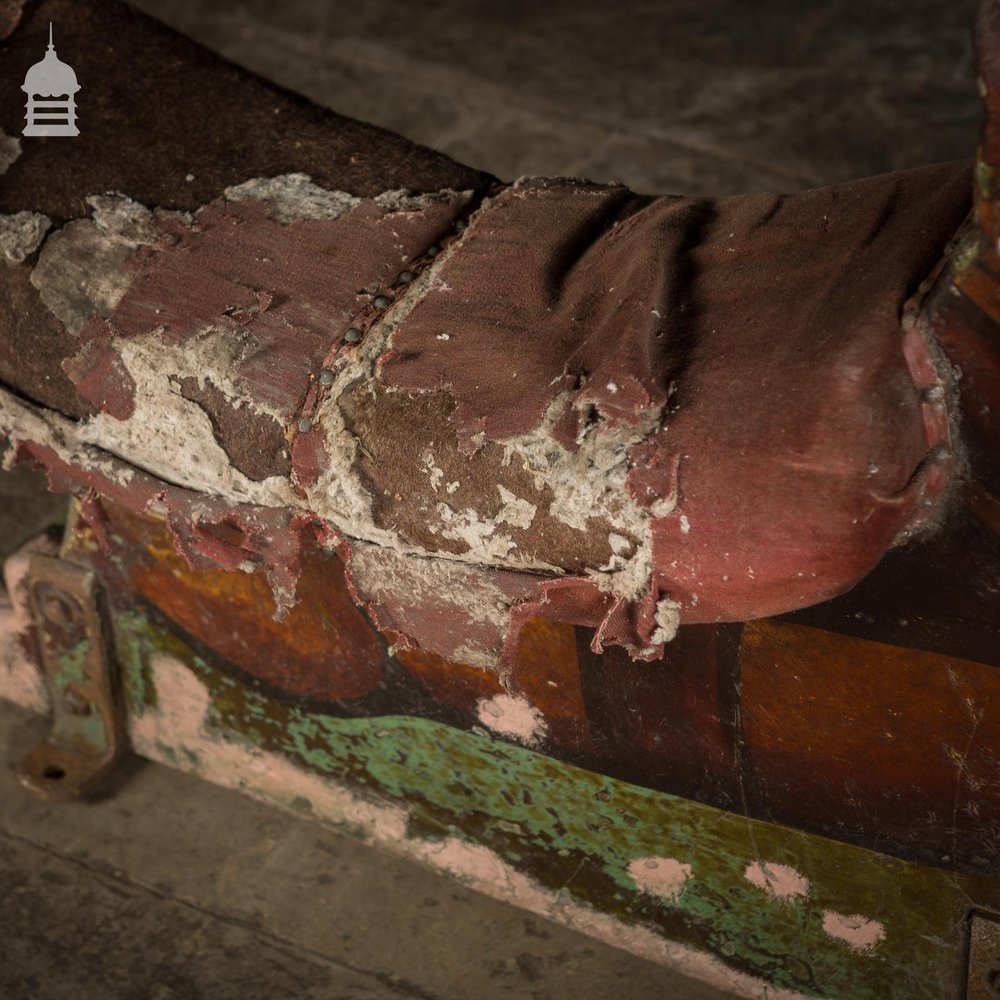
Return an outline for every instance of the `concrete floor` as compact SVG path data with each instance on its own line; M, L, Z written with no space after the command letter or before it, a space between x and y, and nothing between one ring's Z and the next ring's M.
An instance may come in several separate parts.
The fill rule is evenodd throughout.
M462 887L415 864L196 779L132 757L97 800L66 805L43 804L20 793L10 766L45 733L45 721L0 701L0 816L0 997L4 1000L327 1000L554 1000L682 998L724 1000L722 993Z
M420 6L389 0L183 3L179 0L141 0L142 7L240 63L350 115L383 124L506 178L527 174L568 174L623 181L641 191L722 194L741 190L792 189L972 154L979 116L970 62L968 30L976 0L871 0L795 4L782 0L649 0L494 3L448 0ZM293 997L329 1000L571 998L714 1000L723 994L457 886L417 866L158 766L132 759L100 800L68 806L39 804L19 794L11 764L44 730L44 722L0 703L0 990L0 1000L214 1000ZM0 477L0 555L48 516L31 496L39 485L23 474Z

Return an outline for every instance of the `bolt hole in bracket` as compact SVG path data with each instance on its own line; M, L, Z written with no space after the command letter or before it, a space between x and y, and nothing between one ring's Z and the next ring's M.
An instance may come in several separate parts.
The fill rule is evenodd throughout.
M29 792L42 799L67 801L79 798L95 788L112 769L125 749L125 725L116 672L110 653L99 585L93 570L59 558L36 554L31 561L27 578L29 605L36 630L40 659L51 700L53 721L49 736L22 759L17 773L21 784Z

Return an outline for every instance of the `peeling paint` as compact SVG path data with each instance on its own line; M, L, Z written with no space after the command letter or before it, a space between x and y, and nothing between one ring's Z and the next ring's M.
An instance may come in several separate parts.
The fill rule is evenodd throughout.
M932 1000L948 989L961 945L961 917L977 879L902 862L887 863L880 855L641 788L550 759L518 746L413 717L335 718L274 702L216 671L132 611L115 617L118 653L133 718L136 749L149 757L329 823L348 824L350 831L450 874L470 886L745 997L851 996L866 1000L897 993ZM794 908L748 881L749 859L758 851L808 862L813 886ZM845 940L825 928L834 901L847 898L864 911L879 907L884 934L876 953L866 944L879 930L864 926L855 962L844 962ZM661 874L669 882L680 871L687 876L680 894L638 893L636 876ZM709 929L707 937L689 937L696 928ZM776 967L773 955L789 956ZM540 795L550 808L538 809Z
M194 667L177 665L180 647L168 666L193 673L185 686L208 683L210 692L202 733L211 740L241 747L264 758L275 752L327 781L362 791L366 800L404 803L409 811L405 835L386 845L439 866L473 887L507 899L658 961L698 970L695 974L743 996L781 996L783 990L873 1000L891 988L915 997L938 997L952 973L955 915L968 887L960 876L907 864L887 864L879 855L646 790L557 762L522 747L413 717L337 718L281 706L218 674L195 658ZM844 963L843 942L833 940L822 925L833 898L854 900L859 910L881 905L885 925L894 927L876 956L858 951L859 965ZM745 873L756 849L773 856L809 858L812 892L793 908L746 881ZM635 871L672 877L685 870L664 861L691 866L682 891L670 897L636 890ZM170 705L158 698L160 739L187 765L186 738L170 740ZM693 950L687 932L699 926L708 933ZM773 966L774 954L795 955L804 961ZM746 973L752 966L776 981L766 985ZM135 672L133 655L122 646L122 662ZM119 627L136 636L134 626L119 618ZM155 675L148 676L147 691L154 690ZM227 767L222 780L235 780ZM197 770L212 764L198 759ZM627 813L639 822L622 822ZM538 809L539 794L548 808Z
M414 843L406 853L458 879L474 889L554 920L566 926L648 959L671 967L681 973L737 996L759 1000L807 1000L801 992L770 986L726 967L723 963L703 953L660 939L644 927L625 927L606 915L570 902L517 871L493 851L457 838L449 838L439 843Z
M751 1000L805 1000L802 992L773 986L732 968L705 952L663 938L647 927L627 925L548 888L520 872L496 852L458 837L430 840L413 836L407 828L405 808L380 804L361 797L270 752L233 742L212 729L209 692L185 664L167 655L153 654L149 675L159 708L147 708L131 724L133 747L143 755L174 767L181 761L209 781L245 792L266 802L299 812L304 801L314 816L326 822L346 825L356 834L437 869L486 894L514 904L653 961L666 964L687 975Z

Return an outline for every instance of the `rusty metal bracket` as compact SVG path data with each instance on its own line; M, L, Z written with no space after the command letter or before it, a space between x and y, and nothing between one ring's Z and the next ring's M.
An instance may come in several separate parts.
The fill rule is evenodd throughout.
M974 911L969 918L968 964L965 1000L1000 1000L1000 914L983 911Z
M36 629L41 662L52 701L53 723L49 737L27 754L20 764L18 775L22 786L36 796L51 800L75 800L94 788L112 769L125 748L125 726L117 675L109 648L99 585L94 570L51 556L35 555L31 560L27 581L30 608Z

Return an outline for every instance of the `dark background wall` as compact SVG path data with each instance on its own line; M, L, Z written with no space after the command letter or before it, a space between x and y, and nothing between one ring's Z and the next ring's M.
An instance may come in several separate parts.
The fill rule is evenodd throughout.
M212 0L138 0L137 5L239 63L345 114L382 124L509 180L522 174L567 174L622 181L645 193L723 194L744 190L801 188L973 154L979 115L968 40L975 0L738 0L520 0L404 2L397 0Z

